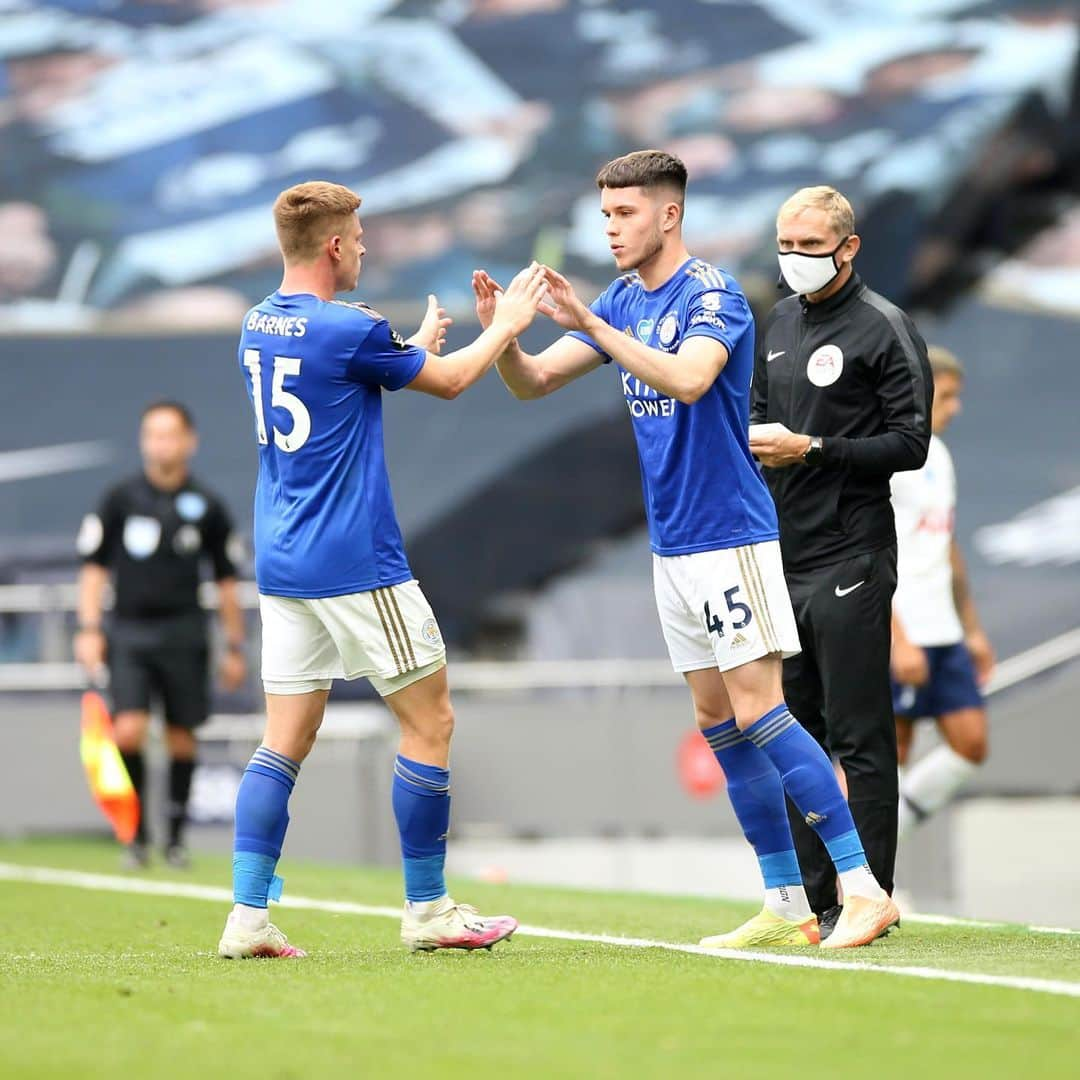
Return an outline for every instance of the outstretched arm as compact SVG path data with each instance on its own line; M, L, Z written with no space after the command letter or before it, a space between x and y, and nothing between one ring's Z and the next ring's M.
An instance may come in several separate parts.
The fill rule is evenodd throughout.
M424 364L407 388L445 399L455 398L484 375L516 336L532 322L546 288L543 268L533 264L517 274L506 291L497 298L490 323L473 343L444 357L428 350Z
M566 329L584 332L607 354L633 375L660 393L686 404L694 404L712 385L728 361L728 349L715 338L701 336L688 337L679 348L676 360L671 354L655 349L616 329L589 309L577 296L571 284L559 273L547 267L546 272L550 299L555 308L552 318Z
M510 342L495 363L503 382L515 397L522 400L537 399L551 393L601 365L604 359L602 354L588 344L570 336L564 336L536 355L525 353L516 338ZM473 287L478 318L482 326L489 326L501 288L483 269L473 273ZM551 317L556 307L545 298L538 309Z
M427 305L424 317L416 333L406 340L406 344L420 347L431 353L440 354L445 344L447 329L454 321L438 303L437 297L433 294L428 294Z

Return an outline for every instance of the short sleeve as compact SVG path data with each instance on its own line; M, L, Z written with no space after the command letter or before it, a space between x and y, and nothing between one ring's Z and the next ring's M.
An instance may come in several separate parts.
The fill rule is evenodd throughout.
M697 336L706 336L718 341L726 347L730 356L744 335L753 328L753 319L747 302L740 290L724 288L706 288L694 295L688 303L682 340Z
M96 511L85 515L81 522L76 541L76 548L84 563L89 563L109 568L114 558L116 545L121 533L123 516L119 492L114 490L106 494Z
M238 544L233 532L233 524L226 508L219 500L213 499L204 528L204 551L212 563L214 580L218 581L237 576L237 571L235 555Z
M348 377L354 381L371 385L376 385L391 391L398 390L412 382L425 363L426 351L422 348L407 344L399 333L393 330L385 319L379 319L372 323L367 334L348 363L347 370Z
M611 320L609 316L610 307L609 300L610 288L602 293L590 304L590 310L596 315L611 325ZM602 356L605 363L611 362L611 358L591 337L580 331L570 331L567 336L577 339L587 344Z

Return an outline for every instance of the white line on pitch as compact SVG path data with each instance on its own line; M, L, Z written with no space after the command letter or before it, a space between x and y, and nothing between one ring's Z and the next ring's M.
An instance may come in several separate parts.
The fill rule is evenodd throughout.
M1080 929L1071 928L1021 924L998 921L990 921L943 915L907 913L903 913L903 921L931 925L996 929L1011 928L1037 934L1046 934L1066 936L1080 935Z
M726 950L707 949L694 945L522 925L518 931L521 935L629 948L646 948L705 956L711 958L778 966L873 973L1037 992L1080 998L1080 983L1020 976L995 975L919 966L882 965L825 959L800 955L783 955ZM93 890L205 900L231 905L233 893L225 888L170 882L149 881L109 875L0 863L0 879L46 885L67 886ZM400 919L401 908L288 896L281 901L283 907L341 914Z

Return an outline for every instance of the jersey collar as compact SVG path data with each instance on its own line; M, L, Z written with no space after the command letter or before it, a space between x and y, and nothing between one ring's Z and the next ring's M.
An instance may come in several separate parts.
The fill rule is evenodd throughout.
M805 298L801 298L802 313L805 320L811 323L820 323L828 320L837 312L843 309L851 303L863 287L861 279L857 273L853 271L849 279L839 291L820 303L810 303Z

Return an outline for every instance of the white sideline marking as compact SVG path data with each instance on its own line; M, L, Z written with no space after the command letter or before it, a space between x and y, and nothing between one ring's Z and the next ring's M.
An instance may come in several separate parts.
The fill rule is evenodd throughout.
M521 925L517 933L529 936L630 948L648 948L704 956L712 958L779 966L887 974L896 976L1006 988L1080 998L1080 983L1019 976L994 975L919 966L880 965L818 958L799 955L783 955L703 948L696 945ZM224 904L232 904L232 891L219 887L142 880L118 876L0 863L0 879L38 884L67 886L92 890L206 900ZM401 908L288 896L283 899L281 907L352 915L400 919Z
M979 928L999 928L1017 927L1031 933L1067 936L1080 935L1080 929L1070 928L1019 924L997 921L987 921L954 916L927 914L902 913L903 921L922 924Z

